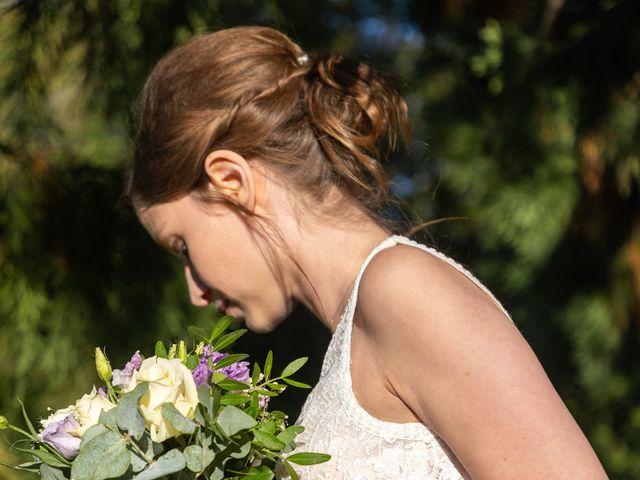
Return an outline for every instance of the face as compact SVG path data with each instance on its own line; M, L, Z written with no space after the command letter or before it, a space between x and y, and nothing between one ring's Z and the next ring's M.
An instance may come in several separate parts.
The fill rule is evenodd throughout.
M206 306L212 304L220 311L245 320L248 328L260 332L270 331L291 312L293 305L285 280L272 260L271 251L277 253L268 240L252 230L241 216L225 205L206 205L192 193L177 200L138 210L138 216L144 226L156 242L173 252L181 259L192 303L197 306Z

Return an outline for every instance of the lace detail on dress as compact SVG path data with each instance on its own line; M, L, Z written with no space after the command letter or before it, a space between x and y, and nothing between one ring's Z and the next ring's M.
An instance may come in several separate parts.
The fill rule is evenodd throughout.
M510 316L488 289L467 270L452 259L432 248L413 241L405 237L396 235L386 239L371 252L363 263L356 278L355 285L326 352L319 381L307 398L297 422L305 427L305 431L298 437L297 451L314 451L328 453L332 456L331 460L323 464L306 467L295 466L303 480L374 480L381 479L434 480L458 480L464 477L454 464L452 453L444 443L422 423L396 423L383 421L371 415L359 405L353 392L350 369L350 353L352 325L360 281L368 264L377 253L387 248L400 243L420 248L442 259L463 273L488 294L505 314Z

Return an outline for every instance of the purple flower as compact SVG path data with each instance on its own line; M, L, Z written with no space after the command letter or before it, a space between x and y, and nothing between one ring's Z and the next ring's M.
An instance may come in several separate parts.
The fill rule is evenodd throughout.
M114 386L118 386L125 390L128 387L131 381L134 372L139 369L142 363L143 359L139 351L136 351L129 362L127 362L123 370L117 369L112 370L112 383Z
M102 386L97 389L97 394L101 396L103 398L108 399L108 397L107 390L105 386Z
M210 384L212 371L208 366L206 361L204 362L201 360L200 362L193 371L192 374L196 387L200 387L201 385Z
M227 356L228 354L212 351L210 345L205 345L199 364L192 372L196 387L205 384L210 384L212 372L215 367L216 363ZM242 382L246 382L250 379L249 362L240 361L216 370L225 375L230 379ZM211 359L213 369L209 367L209 359Z
M240 361L227 366L220 369L220 372L225 374L229 378L241 382L247 382L250 377L249 366L249 362L244 361Z
M76 420L73 413L70 413L58 420L54 419L45 425L44 429L40 434L40 438L42 442L46 443L54 448L67 459L73 459L78 453L81 441L79 437L73 436L68 432L76 430L82 426Z
M270 398L269 396L263 395L259 395L258 398L258 403L260 408L262 409L266 409L268 405Z

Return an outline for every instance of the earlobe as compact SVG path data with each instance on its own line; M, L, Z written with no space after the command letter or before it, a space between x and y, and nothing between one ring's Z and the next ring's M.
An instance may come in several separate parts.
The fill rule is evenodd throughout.
M225 195L234 201L251 210L255 208L255 179L251 166L244 157L230 150L215 150L207 155L204 161L204 169L209 181L209 188L214 192Z

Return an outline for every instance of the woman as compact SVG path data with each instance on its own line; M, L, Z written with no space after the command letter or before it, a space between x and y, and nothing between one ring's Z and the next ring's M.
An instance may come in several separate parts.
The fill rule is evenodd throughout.
M164 56L149 76L139 104L137 150L127 191L144 226L156 241L181 257L192 302L200 307L214 303L219 310L244 319L249 328L262 333L273 329L290 313L297 302L305 304L333 333L319 382L305 404L299 421L307 428L300 440L302 449L331 453L332 460L304 471L303 479L386 479L607 478L597 458L548 379L535 356L499 302L471 273L438 251L395 235L381 214L386 202L386 180L377 152L382 141L393 147L407 132L407 103L381 76L363 64L349 61L339 55L310 57L285 35L265 27L238 27L198 37Z

